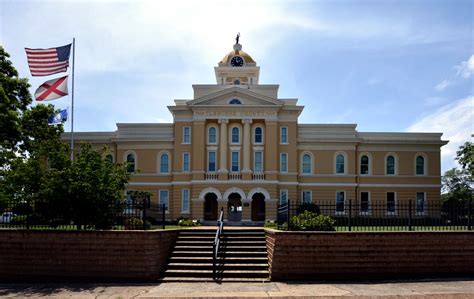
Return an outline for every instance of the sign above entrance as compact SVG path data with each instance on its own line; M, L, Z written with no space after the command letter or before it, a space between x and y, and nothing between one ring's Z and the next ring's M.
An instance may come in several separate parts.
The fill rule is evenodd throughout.
M194 119L205 118L219 118L223 117L230 118L245 118L252 117L256 118L273 119L277 119L277 111L253 111L231 110L225 111L219 110L221 111L203 110L194 111Z

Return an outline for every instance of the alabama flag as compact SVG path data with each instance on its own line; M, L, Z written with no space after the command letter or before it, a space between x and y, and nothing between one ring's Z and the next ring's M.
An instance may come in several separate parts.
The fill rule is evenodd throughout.
M35 91L35 99L38 101L47 101L52 100L68 95L67 83L68 75L63 77L46 81Z

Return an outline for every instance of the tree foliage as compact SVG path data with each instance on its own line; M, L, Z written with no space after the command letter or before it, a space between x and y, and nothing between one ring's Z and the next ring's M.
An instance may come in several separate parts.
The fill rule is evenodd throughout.
M468 172L471 177L471 181L472 181L472 177L474 174L474 146L472 142L465 142L464 145L460 146L459 151L457 151L457 155L456 159L462 167L462 168Z
M61 140L63 125L50 126L47 122L48 117L55 112L54 106L41 104L31 107L32 99L28 89L29 85L26 79L19 78L16 70L8 59L9 55L0 47L0 192L0 214L6 209L8 203L11 210L21 218L27 214L29 219L53 224L58 221L93 226L97 228L110 228L113 214L119 210L124 201L124 191L130 176L124 165L110 163L104 152L99 152L92 149L91 145L83 144L73 164L69 159L69 146Z

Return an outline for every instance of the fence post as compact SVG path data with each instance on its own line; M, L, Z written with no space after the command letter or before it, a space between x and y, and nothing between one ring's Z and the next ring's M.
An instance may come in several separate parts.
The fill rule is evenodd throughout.
M469 199L468 208L468 230L471 230L472 228L472 224L471 220L472 216L472 198Z
M146 219L147 217L147 206L148 200L146 196L143 196L142 201L142 205L143 211L142 216L143 226L143 230L147 230L147 223Z
M351 224L352 208L352 200L349 200L349 213L348 226L348 230L351 231Z
M165 214L166 204L163 204L162 207L162 225L164 231L165 228Z
M29 199L28 200L27 202L28 210L26 217L26 229L30 229L30 214L32 210L32 207L31 207Z
M290 230L290 210L291 212L290 205L290 201L288 198L287 203L287 230Z
M409 226L409 231L413 230L412 229L412 201L410 198L409 203L409 220L408 218L409 222L408 224Z

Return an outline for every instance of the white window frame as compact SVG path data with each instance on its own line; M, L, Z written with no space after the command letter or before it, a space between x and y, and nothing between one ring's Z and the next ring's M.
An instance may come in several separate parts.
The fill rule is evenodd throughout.
M190 212L190 190L188 189L182 189L181 192L181 210L181 214L189 214ZM186 200L187 200L187 203L188 208L186 209L184 209L184 205L185 199ZM187 192L187 199L184 197Z
M259 124L258 124L254 126L252 132L252 144L257 145L263 145L265 141L265 132L263 125ZM256 132L255 132L257 128L261 128L262 132L262 138L261 142L256 142L255 140L256 136Z
M359 211L359 215L370 215L372 214L371 203L371 192L369 191L360 191L359 196L360 196ZM368 195L368 210L366 211L362 211L362 193L367 193Z
M280 144L285 145L289 144L288 141L288 128L287 126L284 126L280 127ZM283 130L284 128L286 132L285 137L286 141L283 141Z
M335 215L345 215L346 213L346 203L347 199L346 195L346 191L341 190L337 190L335 193ZM338 195L339 193L343 193L344 198L343 199L343 211L337 211Z
M228 140L229 144L234 145L240 145L242 141L242 128L239 124L235 124L235 123L229 126L229 136ZM239 133L239 137L238 142L233 142L232 133L232 132L234 128L237 128Z
M397 211L397 192L393 191L386 191L385 194L385 202L387 207L386 211L386 215L390 215L393 216L398 214ZM392 212L388 211L388 193L394 193L394 211Z
M253 170L254 168L254 173L262 173L264 172L263 157L263 151L259 150L258 151L254 151L254 165ZM257 154L258 153L260 153L261 158L260 163L260 168L261 168L258 172L256 168L256 166L257 158L256 160Z
M280 162L279 160L280 168L279 166L280 170L280 173L288 173L288 153L284 152L285 153L280 153ZM285 168L287 169L283 170L282 164L283 166L283 156L287 157L286 158Z
M334 174L339 175L347 175L348 173L348 158L347 153L342 151L339 151L334 154ZM338 155L342 155L344 160L344 168L343 173L337 173L337 157Z
M169 209L170 205L169 206L170 202L169 195L170 194L168 189L160 189L158 192L158 202L159 208L161 211L162 201L162 192L166 192L167 196L167 201L165 211L165 213L169 213L170 207Z
M123 155L123 160L125 165L126 164L128 167L128 162L127 158L129 154L133 154L134 158L134 171L129 173L132 173L137 172L138 168L138 156L135 151L131 150L127 150ZM128 173L128 169L127 167L127 171Z
M393 152L390 152L386 154L384 158L384 175L389 176L394 176L398 175L398 156L397 154ZM387 166L388 166L387 160L389 156L392 156L394 159L394 174L388 174L387 170Z
M359 169L358 170L358 175L364 176L368 176L372 175L372 169L373 159L371 154L367 152L363 152L359 154L358 160L359 164L358 162ZM362 166L361 159L363 156L367 156L368 158L368 173L366 174L362 174L361 172Z
M288 189L281 189L280 192L279 202L280 206L284 205L282 203L282 195L285 194L286 198L286 203L288 203Z
M240 166L240 151L231 151L231 163L230 167L231 173L236 173L240 172L241 167ZM233 153L237 153L237 164L238 170L236 171L233 170Z
M209 152L208 150L207 157L207 171L210 172L216 172L218 168L217 165L217 152L214 150L210 150ZM214 153L214 164L215 166L213 171L211 171L209 165L210 167L210 153Z
M425 176L427 175L428 165L428 158L426 154L424 153L418 152L420 153L416 153L414 157L414 175L417 176ZM424 163L423 174L417 174L417 161L416 161L418 156L420 156L424 158Z
M184 126L183 129L183 137L182 144L191 144L191 127L189 126ZM188 139L190 139L186 141L186 129L188 129Z
M217 126L213 124L207 127L206 136L206 143L209 145L216 145L218 144L219 136L218 137L219 133L218 126ZM209 133L211 128L214 128L216 133L215 138L215 142L210 142L209 137L210 139L210 135Z
M302 152L300 156L300 174L305 175L309 175L313 174L313 170L314 160L312 152L306 151L304 152ZM305 155L309 155L310 159L310 167L309 172L304 173L304 157Z
M186 172L187 173L191 171L191 154L188 152L183 152L182 157L182 172ZM188 168L186 171L185 166L185 156L189 157L188 158L188 162L187 164Z
M426 215L427 204L426 193L427 192L416 192L415 195L415 214L418 215ZM418 212L418 208L417 210L418 204L418 194L423 194L423 210L422 212Z
M302 190L301 193L301 204L306 203L312 203L313 201L312 194L312 190ZM307 202L304 201L305 197L304 194L307 193L309 194L309 198L310 200L311 201Z
M169 151L160 151L157 156L157 173L164 174L169 174L171 171L171 155ZM168 171L166 172L162 172L161 169L161 159L164 154L166 154L168 157Z

